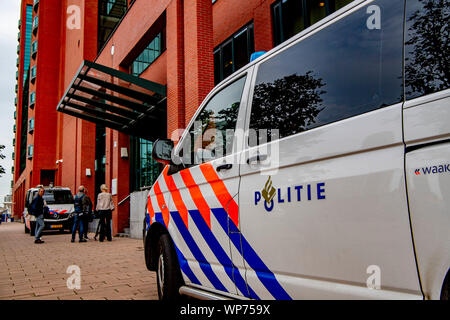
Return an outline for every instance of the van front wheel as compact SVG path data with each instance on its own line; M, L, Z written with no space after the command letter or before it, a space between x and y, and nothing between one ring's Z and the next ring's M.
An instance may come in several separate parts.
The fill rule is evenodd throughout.
M157 279L158 295L160 300L177 300L180 298L179 289L182 285L183 282L178 261L173 242L168 234L162 234L158 240L157 251L158 256L157 261Z

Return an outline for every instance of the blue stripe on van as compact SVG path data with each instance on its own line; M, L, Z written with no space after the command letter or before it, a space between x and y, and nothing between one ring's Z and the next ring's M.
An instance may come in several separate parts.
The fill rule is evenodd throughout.
M221 291L228 292L228 291L219 280L199 248L186 226L181 218L180 214L176 211L170 213L175 224L194 257L198 262L205 275L216 289Z
M229 237L239 252L241 251L241 242L242 246L243 258L256 273L262 283L275 299L284 300L292 300L288 293L281 286L273 273L268 268L253 249L241 233L240 242L238 237ZM225 232L228 233L228 223L230 223L230 228L236 228L230 218L229 220L225 209L221 208L211 209L214 215Z
M197 278L191 269L186 259L182 253L179 249L175 243L175 247L178 258L179 264L182 271L189 279L192 283L196 284L201 285L200 281Z
M174 241L173 241L178 259L180 267L180 268L183 272L189 279L192 283L200 285L202 284L200 282L191 269L186 259ZM162 223L160 224L165 225L164 222L161 211L160 213L155 213L155 222ZM146 214L146 220L148 224L147 227L147 232L150 226L150 218L149 214Z
M205 241L208 245L218 260L220 264L224 267L226 273L232 281L243 294L247 297L255 297L259 299L254 291L249 287L247 291L247 286L246 282L241 275L233 263L219 243L214 235L207 225L205 221L198 210L189 210L189 213Z

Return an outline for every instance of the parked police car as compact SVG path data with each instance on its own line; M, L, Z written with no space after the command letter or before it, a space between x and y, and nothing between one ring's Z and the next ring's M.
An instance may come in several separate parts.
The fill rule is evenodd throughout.
M171 140L159 140L154 144L153 157L167 165L149 193L144 231L145 256L148 269L156 271L160 298L174 298L180 293L201 298L276 299L431 299L448 298L450 254L450 106L448 37L449 23L448 1L393 0L353 1L353 2L252 62L219 84L205 99L175 148Z
M71 191L69 188L59 187L44 187L45 191L43 196L47 208L44 209L44 230L71 230L73 221L74 203L74 199ZM24 214L23 214L25 222L25 233L29 233L34 237L36 217L28 213L32 201L37 194L39 190L38 188L31 188L26 193Z

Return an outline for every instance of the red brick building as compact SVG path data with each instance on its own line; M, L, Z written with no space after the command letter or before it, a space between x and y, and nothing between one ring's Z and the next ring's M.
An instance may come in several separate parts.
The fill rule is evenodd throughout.
M156 105L157 110L141 128L147 126L153 130L148 140L170 136L174 130L185 127L205 96L218 82L249 62L251 53L268 50L349 2L345 0L165 0L22 0L21 19L19 25L18 70L14 179L13 191L14 213L17 219L22 215L25 190L38 184L68 186L75 192L77 186L83 185L88 188L90 196L94 198L100 184L105 183L112 188L116 209L113 214L114 233L121 232L128 224L130 206L127 197L131 192L151 185L158 173L158 165L150 160L151 143L138 134L134 137L126 130L115 130L117 119L126 118L129 111L120 110L120 116L104 113L104 117L90 118L83 112L77 117L56 110L57 106L66 103L72 95L84 103L97 106L93 113L100 114L102 108L114 108L122 103L137 107L135 99L122 99L127 93L119 88L125 80L131 90L141 84L132 79L150 80L142 85L157 88L162 102ZM79 67L86 60L121 72L113 75L106 68L107 77L97 84L96 89L89 101L83 100L84 95L77 93L81 82L88 74ZM86 67L94 77L103 71ZM84 87L84 94L90 92Z

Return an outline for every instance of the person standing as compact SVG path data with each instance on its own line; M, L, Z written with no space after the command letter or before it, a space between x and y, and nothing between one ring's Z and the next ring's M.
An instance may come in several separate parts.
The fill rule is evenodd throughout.
M111 193L108 193L108 187L103 183L100 188L101 192L98 196L97 201L96 210L98 211L100 219L99 224L100 222L100 236L99 241L103 243L105 236L108 241L112 241L111 231L111 227L112 211L115 207L113 202Z
M30 208L31 210L31 215L35 216L36 218L35 235L35 243L37 244L44 243L44 242L41 238L41 234L44 228L44 207L45 203L43 197L45 190L42 186L39 186L38 194L36 196L32 201Z
M86 188L84 188L84 196L82 200L83 214L81 220L82 220L84 232L83 233L84 239L88 240L88 230L89 222L91 222L93 205L91 200L89 196L88 197L88 192Z
M79 230L79 242L88 242L83 238L84 230L83 220L82 216L84 215L84 208L83 201L85 205L86 203L85 196L86 198L86 196L84 192L85 190L84 186L80 186L74 200L74 218L72 230L72 237L71 242L75 242L76 232L78 228Z

